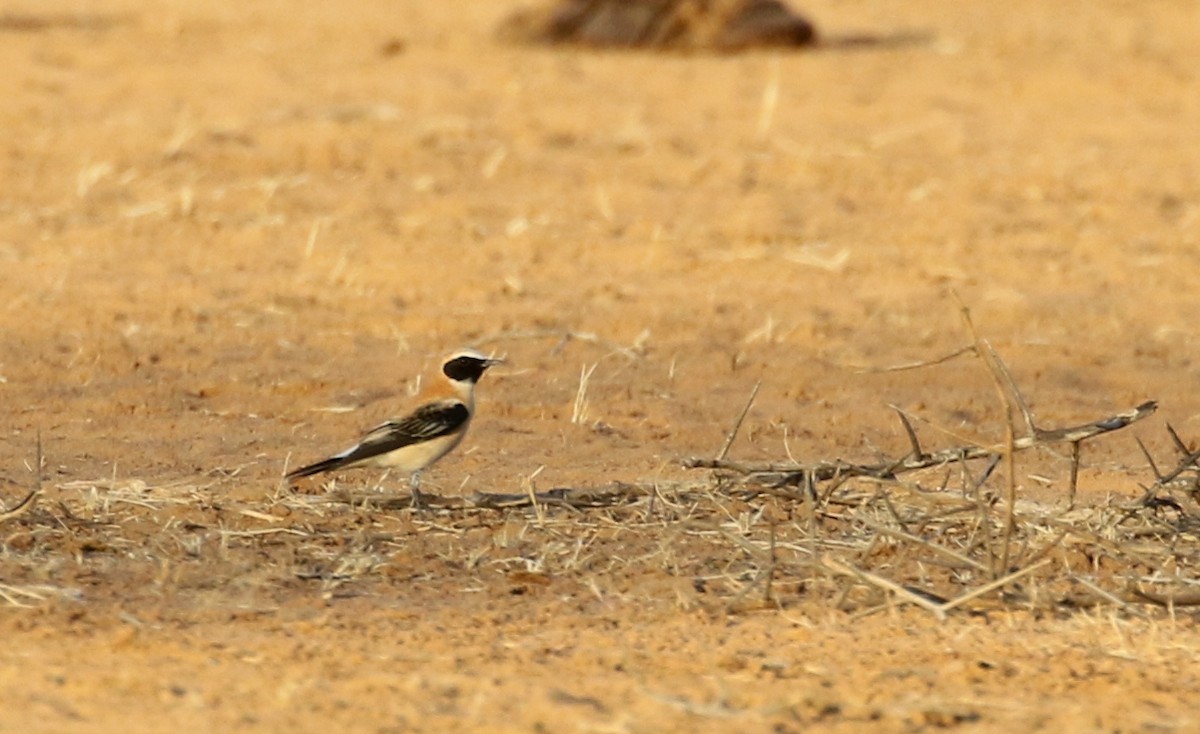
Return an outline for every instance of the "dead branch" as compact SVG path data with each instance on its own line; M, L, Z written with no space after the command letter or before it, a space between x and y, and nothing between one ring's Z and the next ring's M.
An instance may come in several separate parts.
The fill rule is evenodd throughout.
M495 493L477 492L469 497L450 497L424 493L421 498L422 506L429 509L452 510L467 510L480 509L497 510L546 506L558 506L576 509L611 507L629 504L643 498L652 497L654 492L653 487L617 482L598 488L556 488L540 492L508 493ZM410 495L386 495L360 492L354 493L344 491L329 495L332 501L384 510L405 510L411 508L412 503Z
M1176 593L1161 593L1148 590L1132 585L1128 590L1130 599L1166 607L1200 606L1200 592Z
M1037 434L1031 415L1008 371L991 345L979 335L975 328L968 308L960 302L961 317L976 346L976 351L987 368L992 379L1005 415L1005 442L1003 452L1006 468L1007 504L1004 537L1001 547L1001 569L1007 569L1012 536L1015 530L1016 483L1015 470L1015 439L1014 408L1019 406L1025 418L1029 437L1036 438Z
M967 345L943 356L929 360L912 362L880 368L862 367L852 368L855 374L888 373L913 370L943 364L963 355L975 352L975 345Z
M41 489L35 489L29 493L11 509L0 511L0 523L20 516L26 513L33 508L36 503L36 499L41 495Z
M761 380L754 386L747 401L731 429L727 435L726 440L717 455L716 460L723 460L727 455L742 425L752 406L761 386Z
M749 477L773 486L794 485L802 481L806 473L811 473L815 481L828 481L837 477L850 477L893 478L897 475L963 461L990 460L1003 456L1003 450L994 446L969 445L949 448L917 456L911 455L895 461L866 464L856 464L840 460L823 461L811 464L759 462L747 462L693 457L683 461L684 468L701 469L721 469ZM1157 401L1148 401L1132 409L1092 422L1055 430L1039 430L1036 435L1016 438L1013 443L1014 452L1055 443L1084 441L1122 429L1153 414L1157 409Z

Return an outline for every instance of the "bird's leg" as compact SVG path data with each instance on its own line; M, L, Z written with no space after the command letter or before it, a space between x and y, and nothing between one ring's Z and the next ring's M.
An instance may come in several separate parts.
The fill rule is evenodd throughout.
M420 472L419 470L412 473L410 477L410 488L412 496L411 505L414 510L419 511L422 509L422 504L420 488Z

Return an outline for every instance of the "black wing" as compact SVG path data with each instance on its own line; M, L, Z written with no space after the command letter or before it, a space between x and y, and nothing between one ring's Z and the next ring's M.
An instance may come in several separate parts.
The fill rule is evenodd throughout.
M357 460L388 452L412 444L437 438L457 431L469 420L470 414L465 404L458 400L450 399L424 405L405 417L388 420L370 431L358 445L347 453L346 458Z
M388 420L370 431L359 444L341 453L317 463L295 470L287 475L289 479L307 476L348 466L395 450L412 444L430 440L453 433L461 429L470 418L470 412L465 404L454 398L424 405L405 417Z
M343 466L384 454L409 445L434 439L454 432L462 428L470 417L469 409L461 401L450 399L424 405L405 417L388 420L370 431L357 446L334 457Z

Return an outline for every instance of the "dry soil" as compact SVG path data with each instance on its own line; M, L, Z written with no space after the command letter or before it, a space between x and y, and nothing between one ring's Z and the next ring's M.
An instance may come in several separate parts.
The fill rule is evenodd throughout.
M40 495L27 511L0 523L0 732L327 731L659 732L664 731L1196 731L1200 629L1187 609L1142 619L1117 607L1047 615L1012 607L940 621L901 604L869 615L842 611L795 578L777 578L780 603L746 605L738 594L736 530L757 517L751 502L685 524L607 510L409 511L338 503L342 490L402 496L403 478L350 473L290 490L279 481L286 467L317 459L398 410L443 352L468 343L509 356L481 385L478 420L460 451L427 472L426 488L445 496L638 483L704 481L679 459L716 452L755 382L763 386L730 454L748 460L870 459L907 450L889 403L918 415L930 445L997 440L1004 426L989 374L968 358L908 372L862 371L948 355L968 342L958 300L1009 364L1040 420L1050 426L1090 420L1157 398L1159 414L1088 449L1080 481L1084 502L1133 501L1152 478L1133 436L1169 464L1168 421L1188 440L1200 437L1200 344L1194 339L1200 216L1200 5L1193 0L809 1L803 7L826 38L871 34L903 43L733 55L612 53L518 47L494 40L493 29L517 2L108 0L8 3L0 11L0 511L36 488L39 435L44 464ZM1018 478L1020 492L1063 503L1067 464L1052 456Z

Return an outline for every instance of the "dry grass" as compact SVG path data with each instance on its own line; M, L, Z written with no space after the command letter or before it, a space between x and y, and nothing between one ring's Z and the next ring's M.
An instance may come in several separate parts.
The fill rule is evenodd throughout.
M999 505L998 493L963 463L958 486L943 486L939 470L926 470L938 483L865 477L817 488L818 502L809 502L807 492L725 473L688 483L611 486L594 490L561 489L523 495L482 495L413 514L405 499L347 494L281 496L259 504L216 506L203 486L154 486L141 482L74 482L56 487L55 499L4 521L2 601L11 605L33 605L55 595L80 599L79 593L38 584L49 568L111 569L114 563L138 568L154 578L167 566L198 565L215 578L255 565L255 583L311 582L330 592L360 584L362 594L397 571L397 560L414 552L441 560L449 577L471 578L486 571L572 578L593 586L600 596L647 572L667 574L691 589L671 601L686 605L707 599L731 610L788 605L816 597L841 610L861 615L897 603L912 603L939 616L1007 607L1053 612L1103 607L1140 615L1143 607L1175 607L1200 602L1200 581L1192 571L1196 558L1195 522L1184 508L1179 488L1165 486L1135 507L1109 503L1067 511L1018 501L1010 538L1005 531L1010 513Z
M658 600L680 605L715 604L727 612L816 601L857 616L906 603L939 617L1005 608L1058 614L1105 607L1128 617L1200 603L1196 528L1200 456L1170 431L1180 460L1165 474L1147 454L1154 479L1139 502L1073 505L1082 442L1104 437L1152 413L1153 404L1082 426L1056 430L1039 429L997 353L973 333L972 352L994 377L998 393L1008 408L1007 440L995 447L969 445L926 451L907 413L897 410L910 452L869 466L839 462L747 464L726 458L760 388L756 384L715 459L688 461L698 472L694 480L538 490L530 473L520 493L431 498L427 511L413 513L408 498L340 490L314 495L292 493L283 487L259 501L226 501L222 490L238 485L240 470L216 472L200 481L165 483L114 477L42 487L38 449L36 488L0 504L0 602L26 607L57 598L87 602L100 592L81 593L69 579L120 574L145 578L154 588L211 588L235 578L240 588L284 589L296 584L317 584L324 594L362 594L406 571L403 560L416 554L438 561L447 582L474 585L489 572L523 585L533 579L572 579L589 587L597 598L620 592L626 580L654 574L673 580ZM1070 446L1070 496L1066 503L1039 503L1023 497L1016 478L1021 452L1053 443ZM582 371L571 422L587 419L587 386L594 367Z

